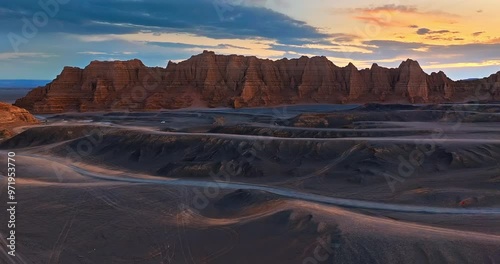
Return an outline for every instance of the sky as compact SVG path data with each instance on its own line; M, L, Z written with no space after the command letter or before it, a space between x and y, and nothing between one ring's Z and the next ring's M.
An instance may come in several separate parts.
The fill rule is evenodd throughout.
M103 0L17 0L0 2L0 79L54 79L65 66L85 67L91 60L125 60L137 58L143 61L145 65L166 67L169 60L176 62L184 60L205 50L211 50L221 54L251 55L268 59L296 58L303 56L326 56L335 64L342 67L352 62L360 69L370 67L373 62L388 67L395 67L408 58L418 60L427 73L441 70L454 80L460 79L485 77L500 70L500 0L418 0L410 1L362 0L340 1L316 0L298 1L292 0Z

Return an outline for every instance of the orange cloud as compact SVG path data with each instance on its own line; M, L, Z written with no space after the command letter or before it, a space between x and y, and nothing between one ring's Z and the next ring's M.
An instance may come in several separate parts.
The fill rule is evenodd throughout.
M389 4L381 6L365 8L356 8L343 10L345 12L353 14L354 19L368 23L374 23L380 26L389 27L407 27L411 24L410 28L416 28L419 26L412 23L416 21L426 21L434 23L449 24L453 24L457 22L456 19L461 16L458 15L436 10L426 11L421 10L414 6Z
M498 38L489 39L491 40L486 41L486 43L491 44L500 44L500 37L496 37Z
M351 9L351 13L374 14L387 13L394 14L398 13L403 14L410 14L429 15L445 17L452 17L456 18L460 16L458 15L441 11L435 11L437 10L429 11L422 11L418 9L418 8L414 6L400 5L388 4L390 5L385 5L376 7L364 8L359 8Z
M431 65L425 65L421 68L433 70L434 69L455 68L471 68L480 67L495 66L499 66L500 64L500 60L485 60L487 61L475 62L467 62L447 63L438 63Z
M385 5L376 7L366 8L358 8L354 9L355 12L372 13L385 12L389 12L396 13L394 12L405 13L414 13L419 12L417 8L413 6L400 5L388 4L390 5Z
M481 42L482 43L491 42L495 43L499 40L494 40L485 33L480 33L479 28L491 34L492 30L485 28L478 27L479 21L471 20L465 13L456 13L461 9L451 9L454 11L444 11L428 8L418 5L400 5L390 4L388 5L377 5L368 7L350 8L340 8L330 9L330 13L333 14L346 16L346 19L351 21L352 28L351 32L361 37L353 41L362 40L385 39L396 40L404 39L407 42L420 42L428 44L443 45L471 43Z

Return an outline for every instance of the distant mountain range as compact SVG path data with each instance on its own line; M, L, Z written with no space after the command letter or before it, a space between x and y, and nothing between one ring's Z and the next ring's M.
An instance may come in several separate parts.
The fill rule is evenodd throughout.
M86 68L65 67L60 75L53 81L45 86L31 91L27 96L16 101L16 105L35 113L56 113L72 111L143 110L174 109L193 107L232 107L236 108L308 103L323 103L334 104L379 102L396 103L432 103L457 102L500 99L500 72L482 79L455 81L449 79L443 71L429 74L424 72L417 61L409 59L402 62L398 68L385 68L374 64L369 68L359 70L351 63L345 67L336 66L324 56L310 58L305 56L295 59L270 60L236 55L218 55L213 52L206 51L185 61L177 63L169 62L166 68L160 67L147 67L140 60L120 61L92 61Z
M0 80L0 88L35 88L39 86L44 86L52 81L48 80Z
M48 80L0 80L0 88L35 88L40 86L44 86L52 81Z

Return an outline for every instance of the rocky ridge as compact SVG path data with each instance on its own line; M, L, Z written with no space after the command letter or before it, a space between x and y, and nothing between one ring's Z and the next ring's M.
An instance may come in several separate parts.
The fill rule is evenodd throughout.
M325 57L301 57L297 59L283 59L275 61L235 55L218 55L213 52L206 51L179 63L169 62L166 68L145 66L140 60L120 61L93 61L86 68L65 67L60 75L45 87L36 88L25 97L16 101L15 105L25 108L34 113L56 113L77 111L143 110L174 109L192 107L251 107L303 103L365 103L369 102L422 103L454 102L478 100L500 100L500 72L480 80L453 81L442 72L427 74L423 71L418 62L409 59L402 62L398 68L386 68L373 64L371 68L359 70L351 63L345 67L338 67Z
M26 110L12 105L0 102L0 139L3 138L9 137L13 135L12 129L16 127L25 125L36 124L40 122Z

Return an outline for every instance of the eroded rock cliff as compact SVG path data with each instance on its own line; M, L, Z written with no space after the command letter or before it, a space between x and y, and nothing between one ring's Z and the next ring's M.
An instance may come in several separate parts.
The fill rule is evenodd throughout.
M83 69L71 67L66 67L56 79L45 87L36 88L25 97L18 100L15 105L25 108L34 113L55 113L72 111L173 109L192 107L248 107L303 103L396 102L400 103L409 102L415 103L461 101L480 93L482 99L499 99L500 72L484 79L454 82L442 72L426 74L417 62L409 59L401 63L398 68L388 69L375 64L369 69L359 70L351 63L345 67L338 67L325 57L301 57L297 59L283 59L275 61L235 55L218 55L212 52L206 51L185 61L178 63L169 62L166 68L148 68L140 60L104 62L94 61Z
M33 124L37 124L38 120L31 114L27 110L8 104L0 102L0 139L3 138L10 137L13 133L12 129L16 127L21 126Z

